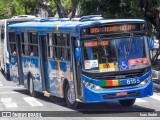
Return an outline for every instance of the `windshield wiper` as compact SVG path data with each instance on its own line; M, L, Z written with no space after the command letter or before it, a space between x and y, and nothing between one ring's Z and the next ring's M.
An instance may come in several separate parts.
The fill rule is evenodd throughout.
M126 52L125 56L129 56L130 52L133 39L133 33L131 33L130 36L129 43L127 44L127 48L125 52Z
M105 47L105 46L100 45L102 48L104 52L106 58L109 54L108 52ZM97 38L98 42L102 42L101 38L99 36L95 37Z

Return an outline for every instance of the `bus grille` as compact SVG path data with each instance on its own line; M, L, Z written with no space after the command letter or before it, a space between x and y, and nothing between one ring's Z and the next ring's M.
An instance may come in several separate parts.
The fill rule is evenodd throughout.
M145 73L143 72L134 72L136 73L133 72L131 73L124 73L116 74L116 76L113 72L113 75L101 76L95 76L94 79L101 80L105 80L118 79L132 78L139 77L140 77Z

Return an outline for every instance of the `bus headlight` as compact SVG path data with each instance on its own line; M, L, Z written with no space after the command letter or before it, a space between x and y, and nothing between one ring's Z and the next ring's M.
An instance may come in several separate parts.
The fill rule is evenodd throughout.
M145 80L140 83L141 86L143 86L147 84L151 79L151 76L149 76L149 77L145 79Z
M101 87L97 85L87 82L84 80L83 79L83 84L87 87L97 91L102 89L101 88Z

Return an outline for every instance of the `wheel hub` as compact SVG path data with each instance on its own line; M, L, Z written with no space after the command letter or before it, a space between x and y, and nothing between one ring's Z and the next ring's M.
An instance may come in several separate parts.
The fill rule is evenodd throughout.
M73 104L74 104L74 100L72 100L72 95L70 87L67 93L67 97L70 103Z

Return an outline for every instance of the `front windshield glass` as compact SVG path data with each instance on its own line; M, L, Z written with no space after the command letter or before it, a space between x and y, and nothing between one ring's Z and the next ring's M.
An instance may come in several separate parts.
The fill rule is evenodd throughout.
M147 44L147 40L145 36L132 36L132 37L116 39L109 40L105 39L101 39L97 38L89 40L89 39L84 41L83 44L83 68L85 71L96 72L102 72L117 71L121 71L135 69L142 68L146 67L150 65L149 53L146 52L148 51Z

